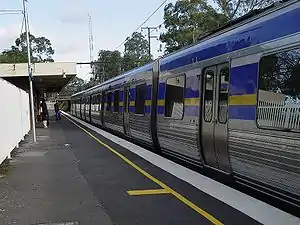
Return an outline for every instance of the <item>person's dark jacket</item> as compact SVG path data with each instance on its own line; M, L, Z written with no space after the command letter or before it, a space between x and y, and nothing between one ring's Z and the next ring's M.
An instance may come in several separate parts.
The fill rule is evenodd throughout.
M57 103L56 104L55 102L54 107L56 114L59 110L59 107Z
M42 102L41 105L42 111L42 115L43 119L46 119L48 116L48 111L47 106L45 102Z

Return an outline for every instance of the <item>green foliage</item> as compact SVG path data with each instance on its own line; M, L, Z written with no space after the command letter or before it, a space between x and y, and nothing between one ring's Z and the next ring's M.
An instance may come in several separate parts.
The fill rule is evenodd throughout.
M161 35L160 40L166 44L166 54L180 49L186 46L196 42L202 36L209 32L210 32L226 22L227 18L222 14L217 13L216 10L209 6L205 0L179 0L174 4L170 3L165 7L164 18L164 24L167 31Z
M152 57L153 56L149 56L148 49L148 45L149 43L142 34L138 32L134 32L131 37L126 40L125 44L125 48L123 60L123 68L121 68L125 71L132 69L138 66L141 66L151 61Z
M254 9L264 8L274 2L274 0L214 0L217 6L218 7L214 8L208 4L206 0L178 0L175 4L169 3L164 10L164 24L167 31L161 35L160 40L166 44L166 53L173 52L198 41L200 37L211 32L220 26L231 20L241 16L249 12Z
M27 53L25 52L21 52L17 47L13 46L11 46L11 49L5 50L0 54L0 63L26 63L28 60Z
M120 52L118 51L100 50L98 56L97 62L95 66L95 71L96 79L102 82L120 74L121 72L121 67L122 57Z
M29 35L30 45L31 49L32 59L33 62L53 62L52 56L54 55L54 51L51 44L50 40L42 36L43 37L35 37L34 35L30 34ZM15 40L15 43L21 52L27 52L27 50L26 33L25 32L20 35L20 37Z
M95 74L95 80L89 81L86 85L86 88L93 84L101 83L111 78L121 74L123 71L127 71L139 66L142 66L152 60L148 53L148 42L141 33L136 32L130 37L126 39L125 46L124 57L121 56L121 52L117 51L101 50L99 52L97 61L94 68Z
M263 8L275 2L275 0L214 0L218 7L217 8L230 20L241 16L255 9L258 9Z
M44 62L52 62L54 61L52 57L54 53L50 40L44 37L36 37L33 35L31 33L29 37L32 57L32 59L31 57L33 63ZM19 38L18 37L15 41L15 46L11 46L11 49L4 50L0 55L0 63L25 63L28 61L27 50L26 33L22 33Z
M76 76L75 78L70 81L68 85L67 85L61 90L59 94L62 96L70 96L75 93L80 91L84 90L84 86L85 84L84 80Z

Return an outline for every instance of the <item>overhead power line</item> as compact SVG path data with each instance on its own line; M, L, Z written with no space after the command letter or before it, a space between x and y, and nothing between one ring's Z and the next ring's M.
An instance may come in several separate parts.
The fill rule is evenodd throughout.
M145 19L147 20L143 20L145 21L140 25L138 27L133 33L137 31L147 22L148 22L151 17L165 4L168 0L164 0L150 15ZM127 38L123 41L123 42L113 49L115 50L119 48L126 42Z
M21 14L24 12L21 10L17 10L13 9L15 10L9 9L0 9L0 15L12 15L17 14Z
M17 12L21 13L24 11L22 10L17 10L13 9L15 10L9 9L0 9L0 12Z
M20 15L21 13L22 12L17 13L19 12L0 12L0 15L16 15L16 14Z
M23 13L22 20L21 27L20 36L23 32L23 30L25 23L25 17Z

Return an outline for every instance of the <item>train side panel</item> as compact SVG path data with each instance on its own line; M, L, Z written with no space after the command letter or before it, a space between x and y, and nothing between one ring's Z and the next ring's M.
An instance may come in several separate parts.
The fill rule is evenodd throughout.
M151 131L151 96L152 90L153 64L149 64L151 65L147 65L145 70L133 75L129 77L125 84L130 86L128 100L129 98L129 112L128 116L129 126L129 130L131 137L137 141L139 141L150 146L154 145L152 138Z
M91 94L91 122L98 125L102 126L102 121L101 117L102 111L101 113L102 104L102 100L101 102L102 96L102 94L99 89L99 91L95 92Z
M117 87L105 90L104 92L105 104L103 120L104 124L105 127L111 129L120 133L124 133L123 124L123 116L122 118L123 107L120 107L120 99L122 99L123 92L121 87L119 86Z
M230 97L229 98L230 105L229 110L229 147L232 169L236 176L242 178L245 182L253 180L257 185L262 184L272 189L286 194L299 203L300 191L300 97L300 32L294 35L259 46L257 49L265 49L265 51L232 60Z
M157 129L159 144L163 152L186 161L192 162L197 165L201 165L203 161L198 147L199 119L200 91L199 90L200 85L199 78L199 69L192 69L192 66L177 70L161 72L159 76L158 95L157 118Z

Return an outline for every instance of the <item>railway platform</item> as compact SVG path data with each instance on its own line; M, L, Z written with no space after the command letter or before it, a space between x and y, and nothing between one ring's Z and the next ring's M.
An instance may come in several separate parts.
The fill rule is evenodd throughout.
M41 224L127 225L139 224L146 225L159 225L234 224L278 224L282 225L295 224L300 224L300 219L258 200L223 185L151 152L79 120L65 113L61 121L56 121L53 116L48 129L37 127L37 143L33 143L29 135L21 144L7 166L5 175L0 179L0 225L18 224L22 225Z

